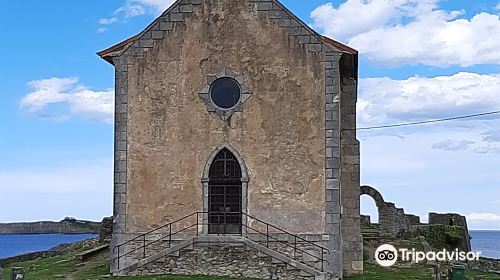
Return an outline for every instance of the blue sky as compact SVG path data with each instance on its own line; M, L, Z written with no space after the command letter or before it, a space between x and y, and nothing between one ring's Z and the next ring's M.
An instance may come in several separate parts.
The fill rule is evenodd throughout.
M95 53L139 32L170 4L172 0L62 1L25 1L0 1L0 38L0 156L0 221L58 220L66 216L98 220L112 213L112 98L114 82L113 67L99 58ZM360 71L358 121L360 127L438 118L500 110L500 2L496 0L486 1L430 0L390 0L304 1L282 0L284 4L319 32L357 48L360 52ZM472 229L500 229L500 114L489 117L416 127L365 131L359 133L362 149L362 183L374 186L390 201L425 220L427 211L458 212L468 216ZM374 201L362 196L362 212L376 217Z

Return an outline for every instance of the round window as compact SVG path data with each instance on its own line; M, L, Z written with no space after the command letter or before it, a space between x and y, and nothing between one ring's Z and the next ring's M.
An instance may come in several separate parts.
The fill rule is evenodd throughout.
M210 97L213 103L218 107L222 109L230 109L234 107L239 103L241 96L241 92L240 87L237 81L231 78L223 77L218 79L213 82L210 88Z

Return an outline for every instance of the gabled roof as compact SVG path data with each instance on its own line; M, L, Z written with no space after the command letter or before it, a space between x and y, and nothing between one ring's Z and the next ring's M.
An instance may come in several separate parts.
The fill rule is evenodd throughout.
M114 65L113 61L113 57L119 55L122 50L131 44L132 44L138 39L139 39L140 35L139 34L131 37L117 44L99 52L96 54L98 55L103 59Z
M274 19L280 9L291 19L296 21L296 23L308 32L326 45L333 47L332 49L336 50L356 56L358 52L350 47L332 39L321 35L314 31L311 27L306 24L277 0L266 0L267 2L260 2L263 4L272 3L272 10ZM113 65L113 57L119 56L138 40L142 39L143 35L156 23L164 16L174 12L175 9L179 10L179 6L182 0L177 0L160 16L153 21L144 31L117 44L111 47L97 53L101 57ZM269 10L269 4L264 6ZM275 10L277 6L278 10ZM262 9L266 11L266 8Z
M113 57L118 56L122 50L126 49L130 45L134 43L140 37L140 33L127 39L115 45L108 48L97 53L101 58L107 61L113 65ZM355 55L359 52L358 51L348 46L330 38L323 35L324 42L342 51L343 52Z
M345 52L354 55L358 54L358 51L346 45L332 39L328 37L324 36L323 35L323 39L325 43L329 44L342 51L343 52Z

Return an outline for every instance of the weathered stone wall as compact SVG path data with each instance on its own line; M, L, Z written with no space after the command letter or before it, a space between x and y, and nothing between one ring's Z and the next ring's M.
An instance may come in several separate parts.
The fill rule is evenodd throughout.
M361 227L364 228L370 228L371 226L371 217L368 215L360 215L360 219Z
M415 215L410 214L406 214L406 215L408 219L410 224L413 225L419 225L421 224L420 219L420 217Z
M382 236L393 237L401 236L400 235L405 232L410 232L411 224L408 218L404 212L404 209L400 208L396 208L394 203L386 202L384 207L379 209L379 222Z
M451 213L447 213L443 214L439 213L434 213L432 212L428 214L428 223L431 224L435 224L450 225L450 219L454 220L453 221L453 225L457 226L461 226L467 228L467 224L466 217L463 216L459 214Z
M326 241L322 239L323 235L300 235L295 239L289 235L285 234L270 234L269 238L261 234L247 234L246 237L250 240L272 249L277 253L288 257L294 260L308 265L318 270L323 270L327 272L328 252L320 247L326 248ZM123 245L115 248L113 253L114 257L111 262L113 267L122 269L140 260L154 255L162 251L177 245L189 239L195 238L194 236L182 233L171 236L167 234L153 234L134 239L134 236L128 236L126 239L130 241ZM210 240L210 242L195 242L195 246L209 245L212 244L225 245L229 244L234 245L236 244L243 245L241 242L227 241L226 238L218 236L202 236L201 238ZM320 259L322 258L325 260L322 268ZM187 251L182 248L181 251Z
M471 249L470 240L471 238L468 231L468 227L466 217L459 214L453 213L447 213L443 214L439 213L432 213L432 212L428 214L428 222L430 225L435 224L448 225L462 227L464 228L465 235L464 238L459 246L466 251L470 251ZM454 224L450 224L451 221Z
M240 244L195 244L194 248L187 250L181 250L178 256L169 256L159 259L140 268L132 274L138 275L147 274L164 274L187 275L200 274L198 275L228 276L238 278L277 279L291 280L300 279L314 279L313 275L308 274L265 255L250 247ZM321 268L316 259L307 255L302 256L300 251L297 250L298 260L308 262L310 266ZM300 250L306 250L311 249L306 245L300 244L296 246ZM277 243L271 243L270 248L284 246ZM293 256L293 248L288 247L289 255Z
M379 221L380 235L386 237L397 237L403 234L408 233L416 231L413 226L420 225L420 217L410 214L406 214L402 208L397 208L394 203L390 202L385 202L381 194L375 189L371 187L367 186L361 186L361 195L365 194L370 196L374 199L378 209L379 217Z
M340 120L341 128L340 135L341 140L340 151L341 179L340 183L341 187L341 204L342 210L341 229L343 245L343 267L344 275L352 275L362 273L363 269L363 245L361 233L360 214L360 149L359 142L356 138L356 114L357 92L357 62L355 56L344 54L339 62L343 65L341 73Z
M313 54L289 37L286 31L259 14L247 1L201 1L201 5L193 6L191 14L181 22L174 23L167 39L158 41L139 58L128 56L127 171L127 232L139 232L202 209L201 175L211 150L222 143L228 143L239 152L249 170L248 207L244 211L291 231L318 233L324 231L324 140L324 111L325 73L322 53ZM227 124L214 114L209 114L206 107L196 94L206 82L207 75L217 74L224 66L247 78L245 82L253 92L242 113L235 113Z
M480 258L480 260L478 261L468 262L466 266L470 269L488 272L492 272L500 275L500 260L496 259L484 258Z

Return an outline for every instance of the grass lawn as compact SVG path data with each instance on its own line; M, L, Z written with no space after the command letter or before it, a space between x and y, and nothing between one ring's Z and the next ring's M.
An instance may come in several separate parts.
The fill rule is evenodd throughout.
M16 264L6 267L3 272L4 279L10 279L10 267L23 267L25 270L25 279L30 280L51 280L56 279L79 280L92 280L109 279L109 277L104 277L109 274L107 253L102 254L82 263L74 259L74 255L78 252L74 252L61 256L46 258ZM413 268L383 268L366 262L364 275L344 278L347 280L414 280L432 280L428 269L422 266ZM233 278L202 276L137 276L133 277L117 277L116 280L234 280ZM472 271L467 271L466 276L471 280L473 276L482 275L487 275L486 280L500 280L500 275L489 274Z
M414 268L384 268L373 264L365 263L365 271L362 276L346 277L347 280L365 280L372 279L374 280L378 279L383 280L410 280L414 279L425 280L432 280L431 274L427 268L422 266Z
M63 256L51 257L10 265L3 269L3 279L10 279L11 267L23 267L25 272L25 279L30 280L51 280L56 279L79 280L91 280L110 279L104 276L109 275L108 257L107 253L96 257L86 262L81 263L74 258L75 253L70 253ZM119 277L113 278L119 280L235 280L234 278L203 276L135 276L133 277ZM240 278L239 280L244 280Z

